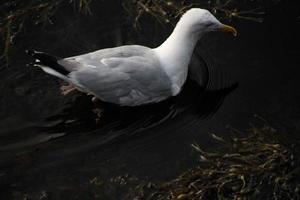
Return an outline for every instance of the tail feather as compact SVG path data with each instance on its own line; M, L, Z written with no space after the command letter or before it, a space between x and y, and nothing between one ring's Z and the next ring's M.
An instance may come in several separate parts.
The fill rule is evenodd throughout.
M61 65L57 62L62 58L59 58L43 52L40 52L32 50L26 50L25 52L29 55L36 59L34 64L32 65L37 66L39 66L43 68L45 72L45 70L43 67L49 68L60 74L64 76L67 76L70 72L67 70Z

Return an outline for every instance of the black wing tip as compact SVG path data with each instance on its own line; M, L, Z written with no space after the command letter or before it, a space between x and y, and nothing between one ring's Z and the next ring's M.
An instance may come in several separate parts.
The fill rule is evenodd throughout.
M53 69L54 70L63 75L68 75L70 72L67 70L60 64L58 62L60 58L57 57L49 54L47 53L37 51L33 50L25 50L25 53L35 58L35 63L34 61L33 66L46 66ZM32 66L30 63L29 66Z

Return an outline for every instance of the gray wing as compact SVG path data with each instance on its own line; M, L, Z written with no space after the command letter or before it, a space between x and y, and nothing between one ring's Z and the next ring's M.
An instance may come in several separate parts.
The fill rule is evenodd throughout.
M156 57L150 48L139 46L124 46L119 48L106 49L83 55L75 57L68 58L63 61L67 63L75 69L69 75L72 82L83 90L93 94L101 100L122 105L131 106L158 102L171 96L170 83L169 78L161 67Z

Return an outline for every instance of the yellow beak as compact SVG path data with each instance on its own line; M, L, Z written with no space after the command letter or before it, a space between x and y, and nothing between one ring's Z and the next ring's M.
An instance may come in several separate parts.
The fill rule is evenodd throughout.
M230 33L234 35L236 38L237 34L237 30L235 28L228 25L223 24L223 25L219 30L222 32Z

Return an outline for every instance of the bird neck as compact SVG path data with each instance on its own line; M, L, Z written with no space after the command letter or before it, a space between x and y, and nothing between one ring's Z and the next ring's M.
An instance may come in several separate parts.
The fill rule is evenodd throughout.
M163 44L158 47L154 49L162 66L169 77L172 83L172 91L173 95L178 94L186 79L188 70L188 66L194 49L197 41L203 36L194 31L192 27L180 20L172 33Z

